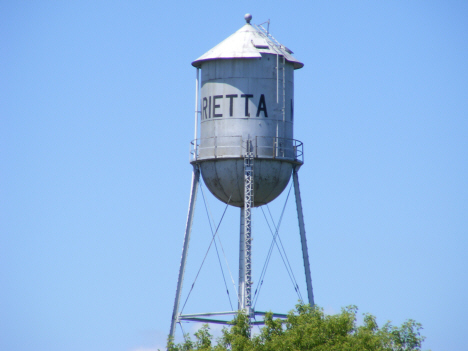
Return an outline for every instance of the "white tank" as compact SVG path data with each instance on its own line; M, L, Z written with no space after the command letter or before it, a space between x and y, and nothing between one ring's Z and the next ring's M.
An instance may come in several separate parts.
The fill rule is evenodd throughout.
M192 65L201 69L201 103L200 138L195 142L196 147L191 162L199 164L204 182L216 198L233 206L243 207L244 203L244 155L249 144L254 154L254 206L264 205L279 196L289 182L293 166L302 164L302 143L293 139L294 107L294 70L304 66L294 58L291 51L277 42L260 27L255 27L250 24L251 16L246 16L247 23L235 33L193 62Z

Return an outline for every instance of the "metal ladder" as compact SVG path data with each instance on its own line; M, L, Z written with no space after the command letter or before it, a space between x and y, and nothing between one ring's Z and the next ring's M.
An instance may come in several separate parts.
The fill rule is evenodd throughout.
M277 73L277 105L279 102L279 82L280 70L282 70L282 108L281 108L283 124L286 120L286 87L285 72L286 64L285 53L288 52L288 49L277 41L261 24L255 26L259 33L267 42L271 44L271 47L275 52L277 56L277 63L276 67ZM284 157L284 150L280 141L279 143L278 127L277 125L277 130L276 141L274 146L276 150L275 155L276 157L281 156L280 155ZM280 68L279 56L282 56L282 64ZM282 132L285 133L284 127ZM269 20L268 22L267 22L269 27ZM284 134L282 137L284 138Z
M244 158L244 230L245 274L245 295L244 308L249 315L253 312L251 311L252 305L252 299L251 288L253 283L252 280L252 274L251 245L252 241L251 220L251 212L254 202L254 154L252 144L252 140L247 140L246 151Z

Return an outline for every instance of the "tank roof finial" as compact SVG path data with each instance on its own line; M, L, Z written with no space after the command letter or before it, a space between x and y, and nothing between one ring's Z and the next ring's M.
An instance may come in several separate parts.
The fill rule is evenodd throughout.
M246 13L244 17L247 23L250 24L251 18L252 20L252 15L250 13Z

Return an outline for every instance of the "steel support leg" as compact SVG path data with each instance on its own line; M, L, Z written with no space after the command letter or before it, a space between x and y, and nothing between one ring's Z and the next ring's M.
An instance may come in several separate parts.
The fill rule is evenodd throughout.
M314 305L314 301L312 285L310 268L308 252L306 235L305 230L303 213L300 193L298 176L296 167L295 169L294 167L293 174L294 189L295 191L296 205L298 218L300 235L301 238L302 250L304 264L307 289L309 303L312 307Z
M172 317L171 322L170 333L170 337L174 337L176 323L178 322L179 306L180 299L184 276L189 245L194 213L198 189L199 179L200 175L200 171L197 165L194 165L192 177L192 181L188 213L182 254L180 267L179 272L175 299Z

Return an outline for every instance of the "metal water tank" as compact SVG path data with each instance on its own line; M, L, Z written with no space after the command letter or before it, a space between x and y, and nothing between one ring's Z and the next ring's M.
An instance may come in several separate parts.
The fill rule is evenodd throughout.
M293 129L294 119L294 70L302 68L303 64L293 57L290 50L276 41L262 26L250 25L251 16L246 15L246 24L236 32L193 62L192 65L201 69L200 120L200 138L193 142L192 158L191 162L199 165L204 182L215 197L224 202L237 207L244 207L244 155L248 149L254 154L254 206L260 206L270 202L280 195L289 182L293 167L302 165L302 143L294 139Z

